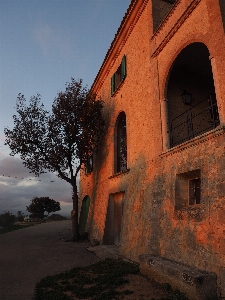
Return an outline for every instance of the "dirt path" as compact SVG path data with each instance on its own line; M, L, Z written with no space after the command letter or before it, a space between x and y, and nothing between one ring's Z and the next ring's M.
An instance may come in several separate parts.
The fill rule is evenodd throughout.
M0 300L30 300L33 298L35 285L41 279L46 276L56 274L70 269L74 267L88 265L96 262L100 260L95 254L86 249L91 245L88 243L76 243L64 242L71 237L70 225L70 221L62 221L56 222L46 223L0 235Z

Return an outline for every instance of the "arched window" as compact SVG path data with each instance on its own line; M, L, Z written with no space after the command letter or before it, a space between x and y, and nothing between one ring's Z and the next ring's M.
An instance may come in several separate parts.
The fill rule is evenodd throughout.
M119 172L127 170L127 145L126 126L126 116L124 112L121 112L118 117L117 121L116 132L116 144L115 159L116 165L115 163L116 169L116 173Z

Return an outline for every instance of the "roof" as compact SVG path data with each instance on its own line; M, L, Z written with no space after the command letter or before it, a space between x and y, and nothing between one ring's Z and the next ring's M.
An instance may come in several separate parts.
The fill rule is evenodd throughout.
M104 69L107 64L114 49L118 43L118 41L122 34L124 29L130 18L132 16L135 9L137 5L141 6L145 1L147 4L148 0L131 0L131 2L124 16L118 29L110 46L106 54L102 64L98 72L92 85L91 90L95 91L97 84Z

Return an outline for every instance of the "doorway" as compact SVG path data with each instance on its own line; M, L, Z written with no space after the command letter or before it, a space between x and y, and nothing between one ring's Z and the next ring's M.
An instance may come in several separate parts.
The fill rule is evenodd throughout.
M108 202L107 213L106 217L104 234L103 241L104 244L113 245L113 244L118 246L120 244L120 240L122 223L123 209L124 201L124 197L125 193L124 192L120 192L118 193L110 194L109 197Z

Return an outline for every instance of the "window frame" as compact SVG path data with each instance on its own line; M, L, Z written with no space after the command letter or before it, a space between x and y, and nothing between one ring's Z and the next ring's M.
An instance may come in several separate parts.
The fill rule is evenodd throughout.
M121 64L119 66L116 71L112 76L111 79L111 96L113 96L120 86L125 79L127 74L126 65L126 56L125 54L122 58Z
M176 174L175 191L175 209L178 210L187 207L191 208L191 207L202 204L202 180L201 169L194 169L196 170L189 171L182 173ZM200 189L195 193L196 192L196 188ZM194 195L193 193L194 190Z

